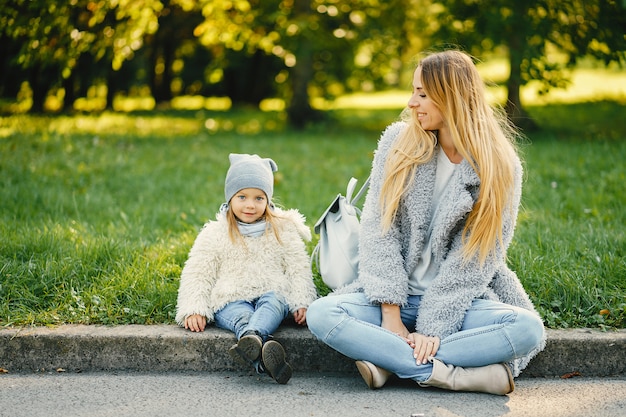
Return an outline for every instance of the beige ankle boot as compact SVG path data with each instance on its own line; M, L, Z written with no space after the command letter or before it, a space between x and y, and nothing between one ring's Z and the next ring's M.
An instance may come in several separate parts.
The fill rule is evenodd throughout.
M437 359L433 359L433 370L430 378L426 382L417 383L421 386L431 386L454 391L469 391L482 392L500 395L506 395L514 390L514 379L508 366L504 364L495 364L481 367L469 368L447 365Z
M387 381L392 374L392 373L371 363L367 361L356 361L355 363L359 372L367 385L371 389L377 389L382 387Z

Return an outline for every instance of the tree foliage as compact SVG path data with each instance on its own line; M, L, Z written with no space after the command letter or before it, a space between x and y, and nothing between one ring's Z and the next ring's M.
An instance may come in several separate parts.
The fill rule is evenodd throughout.
M615 0L529 0L512 2L504 0L449 0L442 3L434 18L438 25L432 36L436 39L448 41L454 40L478 56L503 47L508 52L510 74L507 84L508 96L506 113L521 126L532 127L532 123L523 108L520 97L520 88L531 80L540 80L543 86L541 92L546 92L553 88L566 86L568 80L564 77L563 69L574 65L582 57L591 56L607 63L612 62L624 63L626 56L626 4ZM558 60L548 52L550 47L556 49L564 58Z
M0 4L0 38L5 40L16 49L15 54L10 55L10 66L21 69L33 92L33 110L38 111L43 110L45 95L54 87L58 87L75 72L81 58L89 55L94 62L103 60L115 71L120 69L124 61L132 59L136 51L142 49L144 36L158 30L157 15L164 5L158 0L144 0L140 2L129 0L72 0L68 2L49 2L45 0L9 0Z
M273 0L269 1L249 0L200 0L205 20L195 30L201 44L217 50L226 49L252 54L260 52L276 57L284 64L280 72L270 75L279 83L287 86L281 90L287 99L289 119L295 126L301 126L316 115L310 104L309 91L314 91L317 96L330 97L348 91L372 87L384 79L390 84L396 83L399 66L399 56L403 46L402 35L403 23L406 18L403 7L407 1L397 0L386 2L375 0L328 1L324 0Z
M624 62L626 15L624 2L617 0L530 0L513 2L502 0L186 0L72 0L65 2L49 2L45 0L8 0L0 4L0 52L5 59L0 65L0 97L15 97L22 83L27 82L33 93L33 111L42 111L46 95L58 89L63 90L66 108L71 108L75 99L86 95L89 88L98 83L107 86L107 105L111 107L114 95L138 84L146 85L157 103L166 102L180 94L227 95L234 104L259 104L263 99L277 96L285 99L289 121L299 128L318 116L311 106L312 97L331 98L352 91L370 91L401 85L404 66L411 64L410 58L422 49L441 44L461 46L479 57L494 51L507 51L511 70L507 83L508 93L507 111L520 125L527 120L520 98L520 88L531 80L542 80L544 91L566 85L563 69L575 64L580 57L591 56L605 62ZM560 59L554 59L553 49L558 50Z

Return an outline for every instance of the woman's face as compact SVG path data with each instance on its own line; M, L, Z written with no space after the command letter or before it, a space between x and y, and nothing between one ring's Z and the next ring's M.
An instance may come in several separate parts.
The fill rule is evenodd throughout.
M412 95L408 103L408 107L417 114L417 119L424 130L429 131L434 131L443 129L445 125L442 114L432 101L426 94L423 89L421 78L421 66L418 66L414 72L413 83L413 90Z
M239 191L232 197L230 204L234 214L239 221L246 223L253 223L259 220L265 213L268 204L266 195L262 190L254 188L247 188Z

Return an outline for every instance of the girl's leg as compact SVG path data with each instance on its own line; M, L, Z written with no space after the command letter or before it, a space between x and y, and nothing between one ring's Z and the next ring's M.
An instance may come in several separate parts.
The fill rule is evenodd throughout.
M238 340L240 339L243 334L247 329L248 324L254 312L254 305L249 302L240 300L229 303L221 309L217 311L214 315L216 326L220 328L232 331Z
M262 346L262 340L260 335L250 334L246 334L248 323L254 312L254 305L249 302L239 300L234 302L229 303L224 307L215 313L214 317L217 326L224 329L232 331L235 335L238 341L229 350L230 356L237 362L243 365L252 365L259 371L259 365Z
M265 373L266 369L275 380L282 384L286 383L291 376L291 367L286 363L284 349L276 342L265 343L268 335L276 329L288 311L279 297L272 293L268 293L253 302L241 301L231 302L215 313L216 326L234 332L238 342L229 349L229 353L233 360L243 365L252 365L260 375ZM267 361L267 365L262 363L262 359ZM284 314L281 310L287 310Z
M256 331L260 333L264 340L278 328L281 323L289 314L289 308L282 296L273 292L268 292L252 302L238 300L230 303L215 313L215 322L218 327L234 332L238 340L247 331Z
M464 367L478 367L505 362L527 355L541 343L544 330L541 319L533 313L525 309L494 301L478 299L473 301L471 308L467 312L461 330L443 339L435 357L446 364Z
M402 378L421 378L425 380L430 376L432 364L416 365L412 349L403 338L381 327L381 314L379 305L370 304L363 293L352 293L354 294L332 295L318 299L311 304L307 312L307 322L310 330L316 337L337 351L353 359L367 361L392 372ZM403 320L409 329L414 328L414 321L420 297L410 297L408 306L404 308L402 312Z
M252 315L247 327L248 331L253 331L261 336L263 342L260 360L253 363L259 373L267 372L274 380L280 384L286 384L292 375L292 368L288 362L287 364L285 351L281 344L274 340L268 340L269 336L279 327L281 323L289 314L289 308L283 296L273 292L268 292L255 300L255 311Z
M254 302L255 310L249 319L246 330L253 330L259 332L265 341L267 337L276 331L282 322L289 314L289 307L283 296L274 292L269 292L264 294Z

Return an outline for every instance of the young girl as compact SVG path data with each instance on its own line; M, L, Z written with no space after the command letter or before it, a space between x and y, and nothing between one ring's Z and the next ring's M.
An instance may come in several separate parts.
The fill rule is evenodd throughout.
M382 135L373 162L369 189L363 209L359 247L359 275L356 281L333 295L312 302L307 315L309 328L317 337L341 353L356 360L357 367L369 388L381 388L391 374L416 381L419 385L505 395L514 389L513 379L544 346L545 336L542 321L516 275L506 264L506 251L512 240L521 193L522 166L512 142L514 132L504 117L490 107L485 98L482 81L470 57L458 50L431 54L420 62L414 73L412 95L408 103L410 117L389 127Z
M192 247L182 272L178 296L176 322L193 332L203 331L207 323L214 321L217 326L234 332L238 342L230 348L229 353L233 359L243 364L253 365L258 373L266 373L281 385L287 383L292 374L292 368L286 361L284 348L270 336L291 312L296 323L305 326L307 307L317 296L310 269L310 263L303 239L309 241L312 236L302 215L296 209L282 210L272 204L274 173L278 167L272 159L246 154L231 154L229 158L231 164L226 176L225 187L226 202L221 207L216 219L205 224Z

